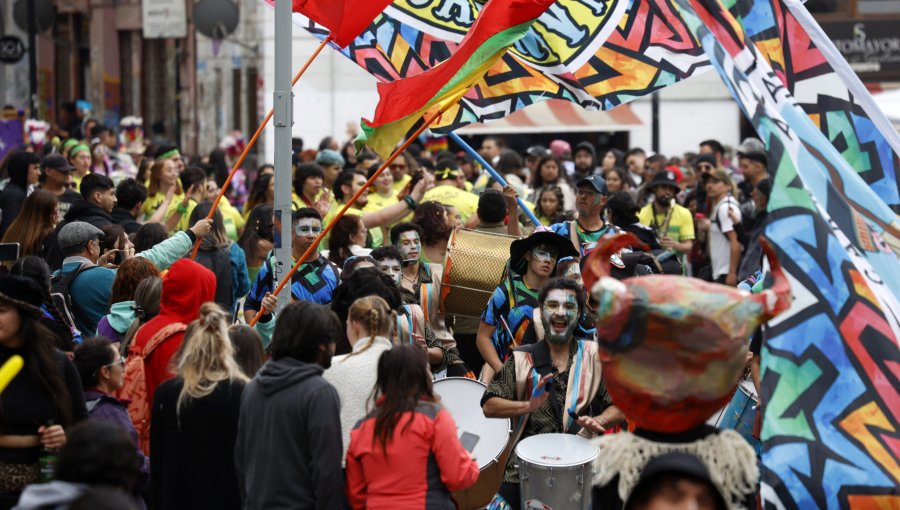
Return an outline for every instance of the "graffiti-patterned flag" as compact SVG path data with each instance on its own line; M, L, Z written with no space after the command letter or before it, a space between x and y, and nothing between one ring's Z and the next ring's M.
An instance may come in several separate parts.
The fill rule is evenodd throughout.
M456 103L514 43L523 37L537 18L553 4L556 0L491 0L451 57L438 65L420 74L391 82L378 84L379 100L373 121L362 121L362 131L357 141L357 146L367 145L383 157L388 157L397 143L424 114L427 110L435 108L444 111L447 107Z
M900 213L900 155L900 138L887 118L877 107L868 91L803 5L795 0L735 0L730 10L783 84L818 128L845 159L894 212Z
M900 393L900 330L898 294L900 287L900 227L894 214L849 165L798 104L732 15L717 0L673 0L722 78L766 144L774 181L766 230L791 281L794 301L789 311L769 323L762 355L764 419L763 426L763 475L761 494L765 508L893 508L900 505Z

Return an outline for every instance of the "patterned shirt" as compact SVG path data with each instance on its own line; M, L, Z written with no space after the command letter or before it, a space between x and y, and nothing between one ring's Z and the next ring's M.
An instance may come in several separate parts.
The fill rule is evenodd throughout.
M303 264L292 277L291 291L293 299L310 301L319 304L327 304L331 302L333 291L340 281L339 273L335 266L320 255L316 260ZM272 292L277 284L272 275L272 257L270 256L260 269L243 306L248 310L260 310L262 300L267 292Z
M570 370L573 364L572 360L578 351L580 341L569 341L569 361L567 369L553 377L549 398L536 410L530 414L520 440L534 435L552 433L564 433L562 423ZM497 397L516 402L516 373L515 358L511 356L503 365L500 372L496 374L483 395L482 404L491 398ZM593 399L588 414L596 417L613 403L604 381ZM512 454L504 476L503 482L519 483L518 459ZM541 377L553 369L552 362L547 354L547 360L542 358L535 349L534 354L534 368Z
M571 238L570 228L574 224L576 228L576 232L580 247L581 256L595 248L597 242L605 235L617 233L621 231L614 225L607 223L599 229L594 231L588 231L583 229L576 220L575 222L564 222L554 224L549 227L552 231L568 239Z
M539 305L537 299L540 289L532 289L526 286L522 277L514 273L511 278L505 279L495 290L480 319L487 324L496 327L491 338L494 347L501 361L506 361L511 349L521 344L526 331L532 320L533 309Z

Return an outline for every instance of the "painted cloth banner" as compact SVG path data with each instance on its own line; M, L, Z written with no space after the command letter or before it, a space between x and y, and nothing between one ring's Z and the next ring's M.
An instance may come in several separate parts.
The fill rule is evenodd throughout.
M766 144L774 177L766 237L771 240L791 281L794 300L790 310L769 323L762 356L764 416L762 438L764 443L761 494L765 508L891 508L900 505L900 442L896 441L900 425L900 344L897 295L900 270L898 235L900 228L893 213L841 156L797 103L730 13L715 0L673 0L726 84Z
M889 121L877 107L865 87L802 4L794 0L729 0L734 2L729 8L783 84L822 133L888 206L896 213L900 213L900 193L897 186L900 181L900 138Z
M425 72L391 82L378 84L379 100L373 121L363 120L362 131L356 141L357 148L367 145L384 158L388 157L396 145L422 117L427 109L435 108L444 111L459 100L512 45L526 34L536 19L557 0L491 0L451 57Z
M431 129L438 133L447 133L471 123L497 120L531 104L550 99L565 99L589 110L607 110L709 69L708 61L683 24L674 9L667 5L656 7L643 0L628 2L606 0L605 5L595 0L559 0L533 25L531 30L484 75L454 108L449 109ZM418 74L450 57L464 33L462 27L476 20L480 4L463 1L451 2L459 8L452 9L454 30L447 29L439 20L444 3L434 2L424 7L414 7L415 2L400 0L395 2L342 53L382 82ZM328 32L295 14L295 22L322 39ZM597 48L589 52L561 48L583 36L585 47ZM541 35L564 29L567 35L549 36ZM530 58L522 51L532 47ZM533 48L545 48L546 56ZM543 61L533 55L544 55ZM594 17L594 10L603 14Z

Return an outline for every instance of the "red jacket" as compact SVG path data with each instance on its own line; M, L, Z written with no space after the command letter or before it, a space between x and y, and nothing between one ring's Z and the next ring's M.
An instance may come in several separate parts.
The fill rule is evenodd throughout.
M401 417L388 444L386 456L374 434L375 418L371 416L358 424L351 433L346 465L346 492L352 509L389 509L393 510L456 509L449 492L468 488L478 480L479 467L459 442L456 425L451 415L438 404L422 401L416 410ZM407 428L410 417L412 421Z
M171 266L162 282L161 304L159 314L142 326L135 335L135 346L143 348L152 337L166 325L178 322L186 325L198 318L200 306L205 302L214 300L216 284L216 279L212 272L201 265L188 259L180 259ZM150 355L145 358L145 376L150 406L156 389L161 383L172 377L170 362L183 342L183 331L171 336L156 347Z

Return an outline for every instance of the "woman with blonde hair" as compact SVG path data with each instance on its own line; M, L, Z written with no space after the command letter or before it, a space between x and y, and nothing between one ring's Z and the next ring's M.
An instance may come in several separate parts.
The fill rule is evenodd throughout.
M19 256L36 255L46 259L50 248L44 242L52 242L53 238L49 237L59 220L57 210L57 198L53 193L39 188L26 198L18 215L12 222L2 237L2 243L18 242L20 246Z
M346 323L346 336L353 349L350 353L334 357L330 368L324 372L323 377L334 386L340 396L341 406L341 424L344 458L349 444L350 432L356 423L365 416L367 409L371 407L369 400L377 377L377 368L378 360L382 353L392 348L396 318L396 314L384 299L378 296L371 295L355 300L349 308Z
M149 176L147 183L148 195L143 204L141 210L145 223L161 223L166 219L168 210L172 205L185 196L180 182L176 164L170 159L155 161L150 167Z
M153 507L171 509L241 509L235 470L234 453L241 396L248 380L234 360L234 350L228 335L229 314L215 303L207 302L200 307L199 318L191 323L185 333L185 339L174 361L175 377L161 384L155 393L151 418L151 438L150 445L152 495Z

